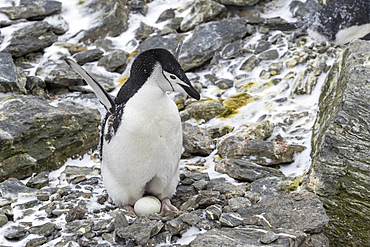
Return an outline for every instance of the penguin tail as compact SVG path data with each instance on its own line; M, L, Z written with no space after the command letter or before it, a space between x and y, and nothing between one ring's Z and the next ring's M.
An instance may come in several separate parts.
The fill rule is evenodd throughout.
M87 83L87 84L91 86L94 92L100 101L104 106L110 113L114 113L115 111L115 104L114 100L102 86L101 84L100 84L76 62L68 58L65 58L64 61L82 77Z

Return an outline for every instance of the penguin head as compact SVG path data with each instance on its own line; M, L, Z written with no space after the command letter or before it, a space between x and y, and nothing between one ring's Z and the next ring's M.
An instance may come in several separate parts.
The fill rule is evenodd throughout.
M132 65L130 74L130 78L141 81L146 81L146 83L155 83L165 92L179 92L187 94L192 97L198 100L200 99L200 95L196 89L192 86L184 71L181 66L176 59L168 50L164 49L152 49L140 53L134 61Z

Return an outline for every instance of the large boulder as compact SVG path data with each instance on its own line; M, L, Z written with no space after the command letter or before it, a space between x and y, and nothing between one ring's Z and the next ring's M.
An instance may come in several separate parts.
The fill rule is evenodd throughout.
M23 19L34 20L39 20L51 15L56 14L61 12L62 7L62 3L58 1L46 0L21 0L19 6L1 7L0 9L0 13L6 14L11 20Z
M90 13L99 13L99 16L95 18L100 22L95 26L85 31L84 35L80 41L88 43L92 43L98 39L103 38L107 36L115 37L119 35L128 29L128 11L126 7L126 0L120 1L110 0L102 1L96 0L89 3L87 7Z
M46 22L41 21L39 22L32 22L24 27L18 30L14 31L14 32L9 44L3 51L9 53L14 57L20 57L32 52L36 52L41 51L45 48L51 46L58 39L56 34L52 30L52 26Z
M199 0L201 1L196 1L192 3L190 13L182 20L181 24L180 29L185 32L191 30L199 24L213 20L218 17L225 16L227 15L227 10L225 6L214 1L210 0Z
M362 41L356 41L348 46L337 59L327 77L321 93L317 118L313 129L312 146L312 165L309 171L309 176L304 183L307 189L314 191L322 200L330 218L330 223L326 230L331 242L339 246L370 246L370 233L369 229L370 213L369 197L370 185L370 163L369 159L370 149L369 129L370 125L369 115L370 103L370 42Z
M14 177L22 179L40 171L58 169L68 158L79 154L83 154L97 147L99 136L98 124L99 126L100 116L99 112L68 100L53 101L31 96L20 95L0 99L0 182L10 177Z
M221 50L226 45L236 40L241 39L245 36L247 32L246 21L242 19L227 20L225 19L218 21L214 21L202 24L196 27L191 37L185 41L182 48L182 52L179 59L181 64L185 71L198 67L213 57L216 52Z

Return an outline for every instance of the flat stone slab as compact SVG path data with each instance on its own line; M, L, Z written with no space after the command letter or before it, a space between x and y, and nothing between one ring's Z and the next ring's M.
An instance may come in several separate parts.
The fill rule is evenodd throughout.
M99 137L99 131L98 127L100 120L100 115L98 111L85 107L70 100L66 100L54 101L32 96L19 95L0 99L0 144L1 148L0 153L0 182L10 177L14 177L22 179L40 171L56 169L62 165L67 158L80 154L84 154L97 146Z

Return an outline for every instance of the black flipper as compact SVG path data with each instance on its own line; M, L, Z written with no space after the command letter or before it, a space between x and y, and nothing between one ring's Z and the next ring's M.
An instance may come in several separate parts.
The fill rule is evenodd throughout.
M110 113L114 113L115 111L115 103L113 99L103 87L90 75L78 64L74 61L70 59L66 58L65 61L68 65L76 71L87 83L87 84L91 86L96 95L100 101Z

